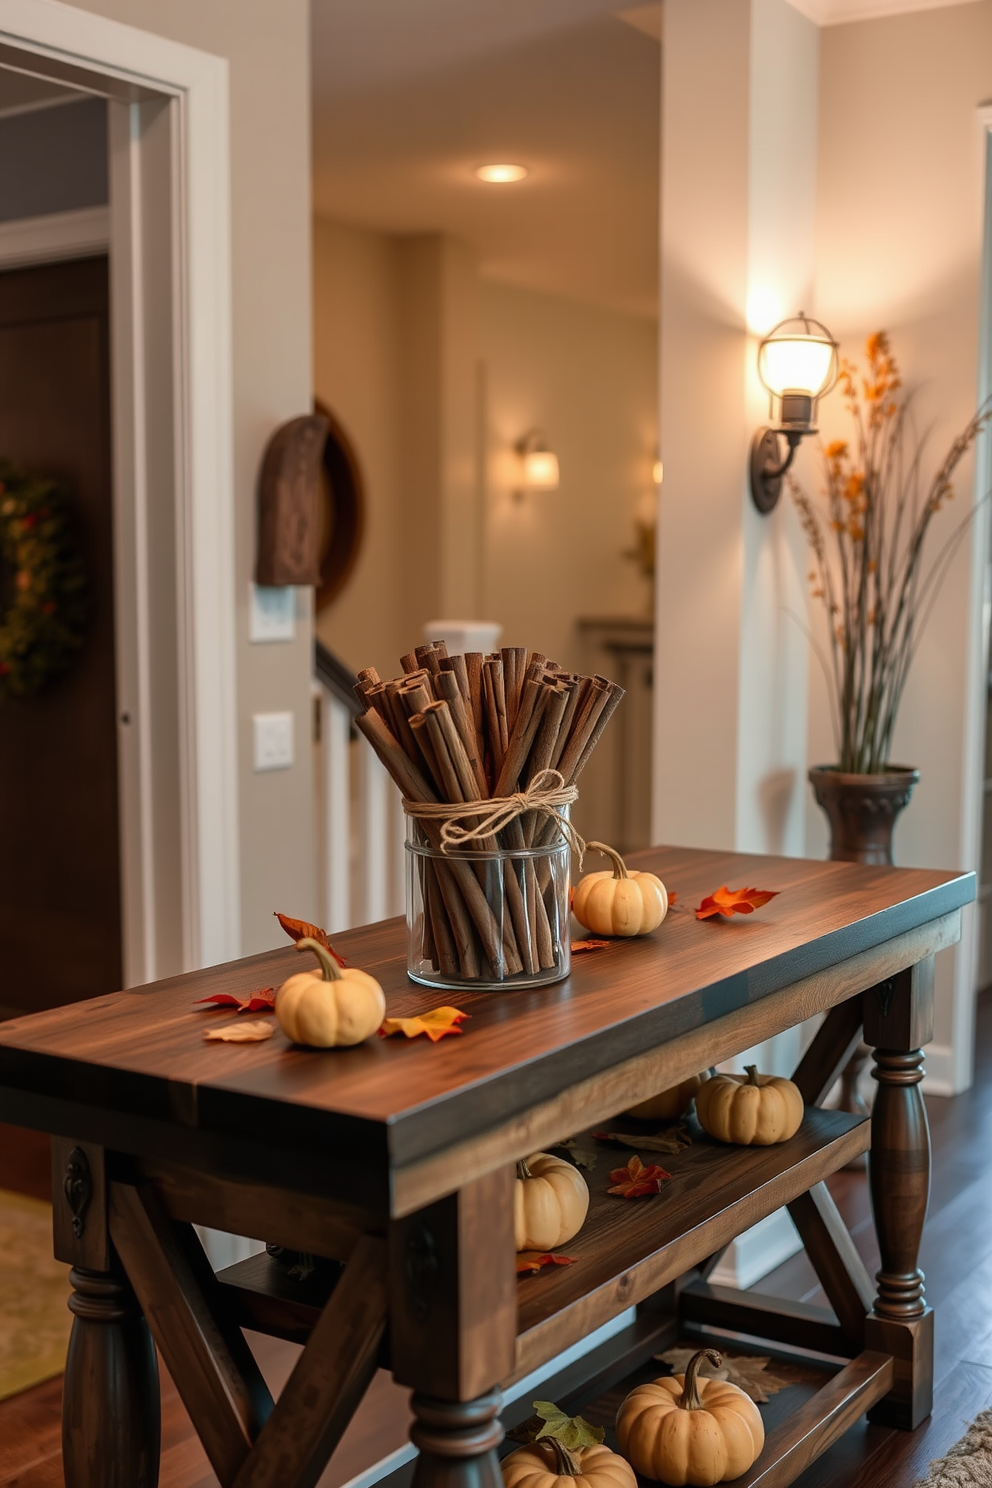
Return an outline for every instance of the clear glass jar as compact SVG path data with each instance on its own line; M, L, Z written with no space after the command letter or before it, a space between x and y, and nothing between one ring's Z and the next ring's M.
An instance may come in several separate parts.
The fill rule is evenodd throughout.
M408 816L406 854L408 974L414 982L439 989L469 987L478 990L508 990L542 985L567 977L570 967L569 895L570 887L570 847L555 823L533 813L503 829L499 840L519 842L521 846L487 846L473 850L440 851L436 826ZM568 806L555 813L567 818Z

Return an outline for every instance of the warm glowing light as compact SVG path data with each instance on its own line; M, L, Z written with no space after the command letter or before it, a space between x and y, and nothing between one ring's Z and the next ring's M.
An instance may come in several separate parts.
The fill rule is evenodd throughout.
M476 168L475 174L478 179L487 183L498 184L514 183L523 180L528 174L527 168L519 164L505 163L484 164Z
M559 468L557 455L547 450L528 450L523 457L523 482L526 488L533 490L556 490L559 484Z
M653 481L656 486L660 487L663 482L663 477L664 473L662 460L659 458L653 462Z
M771 339L763 345L759 360L759 374L766 387L779 398L786 392L803 392L816 398L826 387L831 378L834 362L834 348L831 342L812 336L790 336L779 339Z
M755 286L750 289L747 296L746 317L748 329L754 334L762 336L766 334L784 317L784 306L779 296L772 290L762 286Z

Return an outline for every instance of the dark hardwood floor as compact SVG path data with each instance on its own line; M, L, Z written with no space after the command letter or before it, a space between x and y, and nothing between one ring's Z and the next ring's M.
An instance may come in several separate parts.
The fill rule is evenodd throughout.
M928 1099L934 1158L932 1196L922 1255L928 1298L936 1308L935 1404L932 1417L912 1435L860 1422L797 1480L797 1488L911 1488L933 1458L943 1455L981 1411L992 1405L992 991L979 998L976 1076L972 1090L954 1099ZM0 1403L0 1488L63 1488L59 1439L60 1379ZM320 1487L338 1488L377 1455L391 1450L405 1439L406 1394L380 1373ZM163 1453L161 1488L213 1488L216 1483L171 1381L163 1373ZM42 1196L47 1188L47 1140L0 1127L0 1186ZM829 1184L871 1273L878 1264L864 1175L842 1172ZM761 1292L826 1304L806 1256L800 1253L759 1284ZM289 1374L296 1350L268 1339L253 1338L264 1371L274 1387Z

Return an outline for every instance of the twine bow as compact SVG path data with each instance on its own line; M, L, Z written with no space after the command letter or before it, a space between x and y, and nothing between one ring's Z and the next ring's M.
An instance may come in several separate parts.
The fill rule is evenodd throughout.
M566 784L563 774L555 769L545 769L537 774L525 789L504 797L485 799L473 802L428 803L403 799L405 813L417 819L441 820L440 844L442 852L467 847L496 835L512 822L528 812L534 812L548 820L553 820L565 840L577 855L581 867L586 844L569 820L559 814L558 808L574 803L578 798L577 786ZM472 827L458 826L458 821L468 818L480 818Z

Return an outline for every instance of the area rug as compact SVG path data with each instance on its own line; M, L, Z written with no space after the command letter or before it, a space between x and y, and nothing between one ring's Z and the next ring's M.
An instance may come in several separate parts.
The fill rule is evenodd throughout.
M992 1488L992 1410L987 1410L977 1417L965 1436L951 1448L946 1456L931 1463L927 1476L919 1481L915 1488Z
M52 1213L50 1204L0 1189L0 1400L63 1372L72 1317L66 1305L70 1290L67 1266L52 1259Z

